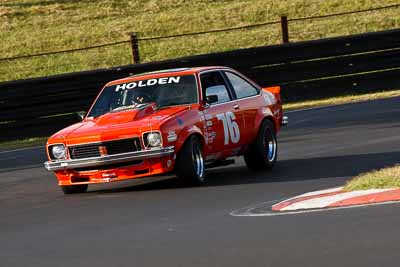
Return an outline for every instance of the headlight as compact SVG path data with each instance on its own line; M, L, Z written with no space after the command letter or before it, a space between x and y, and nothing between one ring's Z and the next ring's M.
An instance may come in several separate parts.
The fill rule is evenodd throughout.
M51 156L55 159L65 159L66 155L66 150L65 146L60 144L61 145L55 145L51 147Z
M146 134L145 135L145 143L146 147L157 147L161 146L162 142L161 134L158 132L151 132Z

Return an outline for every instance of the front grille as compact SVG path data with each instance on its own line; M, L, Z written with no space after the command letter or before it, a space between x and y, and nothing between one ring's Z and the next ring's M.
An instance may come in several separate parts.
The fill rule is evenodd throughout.
M90 144L73 146L69 147L69 152L71 160L72 159L79 159L93 157L99 157L100 155L99 146L102 144L97 143L95 144Z
M139 151L141 150L141 145L140 140L137 136L136 138L123 139L119 140L103 142L103 143L88 144L72 146L69 147L70 159L80 159L84 158L97 157L101 156L99 147L103 145L106 149L108 155L110 155L130 152Z
M108 154L110 155L124 153L136 151L140 151L141 150L141 146L139 138L131 138L129 139L125 139L113 141L105 142L103 144L106 148Z

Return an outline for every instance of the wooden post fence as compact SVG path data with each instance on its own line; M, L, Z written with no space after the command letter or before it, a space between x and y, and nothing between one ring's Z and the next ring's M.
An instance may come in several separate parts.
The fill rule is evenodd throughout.
M287 16L281 16L281 25L282 39L282 43L289 43L289 39L288 24Z
M131 42L132 53L133 63L135 64L140 63L139 42L138 44L138 42L137 33L133 32L130 36Z

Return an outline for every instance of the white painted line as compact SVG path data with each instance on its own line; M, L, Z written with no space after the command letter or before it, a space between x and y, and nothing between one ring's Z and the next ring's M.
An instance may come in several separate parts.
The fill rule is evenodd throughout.
M335 207L320 209L301 210L297 211L279 212L258 213L253 213L250 211L255 209L254 207L247 210L240 209L235 211L231 211L230 215L236 217L259 217L280 216L289 215L304 214L309 213L324 212L343 209L348 209L365 207L372 206L386 205L395 204L400 204L400 201L387 201L389 202L372 203L360 205L349 206ZM257 205L260 206L260 204Z
M45 146L37 146L35 147L24 148L16 149L12 150L0 151L0 154L2 154L21 151L27 150L30 150L39 148L43 148L44 150Z
M318 197L311 199L306 200L297 202L287 206L281 209L281 211L290 211L304 209L313 209L324 208L329 206L334 203L351 198L372 194L377 193L388 191L393 189L373 189L369 190L356 191L343 193L335 195L322 197Z
M274 203L276 203L281 200L281 199L279 200L273 200L256 204L235 210L231 212L230 213L231 216L253 216L251 211L260 207L267 206L271 207ZM273 212L272 210L271 212Z

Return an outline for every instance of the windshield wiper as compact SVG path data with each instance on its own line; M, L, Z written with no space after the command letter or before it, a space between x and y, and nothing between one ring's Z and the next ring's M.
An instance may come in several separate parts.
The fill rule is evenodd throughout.
M126 106L121 106L116 108L112 110L111 111L111 112L115 112L124 110L133 109L137 107L138 107L139 104L135 103L134 104Z
M116 112L126 110L133 109L137 108L140 109L150 104L151 103L134 103L134 104L126 106L121 106L114 109L109 112Z

